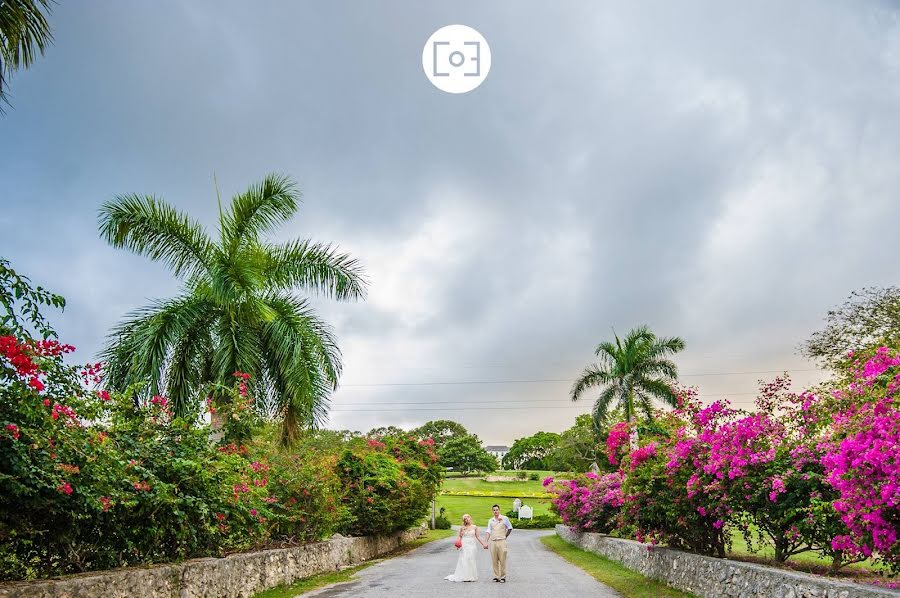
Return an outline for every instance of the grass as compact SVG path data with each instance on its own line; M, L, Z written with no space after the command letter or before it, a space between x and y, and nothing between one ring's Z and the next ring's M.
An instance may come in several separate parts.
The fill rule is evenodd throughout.
M442 506L446 509L444 516L454 525L461 523L462 515L467 513L472 515L475 525L484 527L487 521L492 515L492 504L500 504L502 514L512 510L512 499L502 498L480 497L438 496L436 500L436 508L438 512ZM524 504L532 507L534 516L549 514L550 501L539 499L525 499Z
M487 482L480 478L446 478L443 485L443 490L466 491L500 492L509 493L543 493L547 491L542 484L543 479L549 476L555 476L554 472L544 471L533 472L529 471L528 474L537 473L539 480L521 480L497 482ZM489 475L513 477L515 472L495 472Z
M358 572L386 558L394 557L412 550L426 543L455 535L455 530L428 530L426 534L415 540L382 557L336 572L328 572L302 579L289 586L279 586L257 594L252 598L290 598L329 585L351 581Z
M692 595L675 589L654 580L647 578L612 561L596 554L582 550L566 542L556 535L541 537L541 542L557 554L576 566L580 568L599 581L618 591L627 598L634 598L691 597Z
M492 504L499 504L503 514L513 509L513 498L452 496L438 495L436 501L436 509L445 508L445 515L452 524L459 524L463 514L471 514L476 525L483 527L492 514ZM507 482L487 482L480 478L473 477L444 479L443 490L461 491L502 492L511 494L542 493L546 491L541 481L548 476L564 477L569 474L547 471L527 471L528 474L537 473L539 478L537 481L529 480L519 480ZM522 498L524 504L532 507L534 516L550 514L550 499ZM487 475L514 477L518 473L514 471L498 471Z
M785 563L779 564L774 561L774 548L767 543L762 546L755 552L750 551L744 538L739 532L735 531L732 535L732 549L727 555L731 558L755 562L778 567L784 567L800 571L826 575L830 574L831 560L811 551L791 556ZM870 559L862 562L844 566L839 570L838 575L852 577L869 576L879 571Z

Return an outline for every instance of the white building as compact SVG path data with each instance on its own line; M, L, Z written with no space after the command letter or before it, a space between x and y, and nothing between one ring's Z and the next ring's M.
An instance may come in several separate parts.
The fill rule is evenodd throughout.
M497 459L498 463L500 463L505 455L509 452L509 447L504 445L489 445L484 447L486 451Z

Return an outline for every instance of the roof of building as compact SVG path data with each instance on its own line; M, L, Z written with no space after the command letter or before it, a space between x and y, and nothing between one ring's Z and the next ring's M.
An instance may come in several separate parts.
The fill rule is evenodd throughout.
M489 452L494 452L509 451L509 447L504 445L490 445L485 447L485 450Z

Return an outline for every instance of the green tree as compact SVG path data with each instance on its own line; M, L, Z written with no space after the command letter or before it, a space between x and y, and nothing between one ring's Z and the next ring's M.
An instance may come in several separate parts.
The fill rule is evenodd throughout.
M33 338L32 330L43 338L56 337L55 331L40 311L42 305L65 309L65 299L61 296L48 291L40 286L34 287L28 277L20 275L12 269L8 260L0 257L0 305L3 311L0 315L0 335L12 335L22 339Z
M52 36L46 14L50 12L51 0L1 0L0 5L0 113L2 113L2 105L9 102L6 90L11 73L21 68L28 68L34 61L38 54L43 55L46 48L52 40Z
M248 373L251 396L274 403L282 421L282 441L291 444L300 428L319 424L326 415L329 394L336 388L341 370L340 353L331 328L316 315L306 299L295 293L296 289L340 300L362 299L366 285L358 262L329 246L301 239L278 244L265 241L261 236L290 219L298 209L300 194L291 180L273 174L234 197L226 210L219 202L219 236L215 242L197 222L154 196L123 195L101 206L99 218L100 235L116 248L123 248L166 265L184 284L176 298L156 301L133 312L111 332L103 357L108 362L106 383L112 388L123 390L135 382L149 381L146 394L166 394L179 414L208 394L231 385L234 371Z
M653 401L657 400L669 406L675 406L678 399L672 385L677 381L677 367L668 357L684 349L685 343L680 337L659 338L644 325L632 330L622 340L616 334L614 342L602 342L594 352L600 363L587 366L571 389L571 400L578 401L587 390L598 387L602 389L593 407L593 417L596 422L601 422L612 405L622 409L626 421L630 424L635 418L638 409L642 412L649 421L653 418ZM631 447L637 448L637 430L631 425Z
M515 440L509 451L504 457L502 462L505 469L524 469L541 470L548 469L545 461L557 447L560 440L560 434L540 431L533 435Z
M435 443L436 448L440 449L447 441L453 438L467 436L470 434L464 426L456 422L448 420L434 420L426 423L412 432L420 439L431 438Z
M843 305L827 313L825 328L814 333L801 347L801 352L804 356L818 360L833 369L842 369L849 351L859 351L882 345L894 347L900 345L900 287L867 287L860 291L854 291Z
M401 437L409 435L407 431L392 425L384 426L371 429L365 436L372 439L381 439L389 437Z
M498 465L496 459L485 450L477 436L467 434L449 438L438 451L441 465L445 467L451 468L455 471L469 472L474 471L494 471Z
M603 444L590 414L584 414L578 416L574 425L560 434L558 442L544 460L547 468L557 471L568 471L582 473L588 471L593 463L597 463L602 468L605 460L601 451Z

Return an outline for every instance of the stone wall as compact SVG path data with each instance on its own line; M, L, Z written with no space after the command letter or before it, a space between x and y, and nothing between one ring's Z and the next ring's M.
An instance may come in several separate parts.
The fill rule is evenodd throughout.
M57 579L0 584L0 598L248 598L259 592L279 585L292 583L302 578L362 562L383 555L419 537L424 529L416 528L391 535L351 538L336 536L332 540L296 547L235 554L220 558L195 559L178 564L152 566L82 574Z
M562 539L585 550L604 556L648 577L703 598L741 597L768 598L898 598L900 592L851 582L846 582L744 562L702 556L662 547L654 547L649 551L647 545L635 541L616 538L594 533L578 533L563 525L556 525L556 532Z

